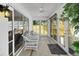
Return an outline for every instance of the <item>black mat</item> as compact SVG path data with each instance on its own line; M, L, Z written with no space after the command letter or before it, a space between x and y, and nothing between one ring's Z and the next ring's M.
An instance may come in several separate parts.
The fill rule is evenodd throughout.
M69 53L73 55L74 55L75 51L73 49L69 48Z
M67 55L67 54L62 48L57 45L59 44L48 44L48 46L50 50L51 54L55 54L62 55Z

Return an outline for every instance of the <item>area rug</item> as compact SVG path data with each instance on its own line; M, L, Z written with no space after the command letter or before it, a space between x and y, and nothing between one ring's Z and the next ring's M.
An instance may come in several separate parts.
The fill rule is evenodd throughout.
M69 53L72 55L74 55L75 51L71 48L69 48Z
M59 44L48 44L49 49L51 53L52 54L63 55L67 55L67 53L59 46L57 45Z

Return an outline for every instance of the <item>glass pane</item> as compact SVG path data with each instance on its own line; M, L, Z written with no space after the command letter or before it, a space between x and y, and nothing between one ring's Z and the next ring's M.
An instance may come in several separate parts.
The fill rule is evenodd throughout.
M13 38L13 34L12 31L10 31L8 32L9 36L8 37L10 42Z
M65 34L64 25L64 21L62 21L60 20L59 26L59 30L60 42L64 47L65 45L65 41L64 43L65 39L64 40L65 36L64 32Z
M11 43L13 42L9 43L9 53L10 55L13 51L13 45L12 44L14 43Z
M48 33L48 25L47 20L43 20L42 22L41 20L41 35L47 35Z
M43 20L43 21L40 20L38 21L35 20L33 21L33 32L36 32L37 34L40 34L40 35L47 35L48 34L48 25L46 20ZM41 22L40 22L41 21Z
M32 25L33 31L34 32L38 34L40 34L39 30L40 32L40 21L38 21L34 20L33 23L33 27Z
M56 41L57 39L57 15L55 14L50 20L50 33L51 37L53 37Z
M7 16L8 20L9 28L8 35L8 40L9 38L8 42L9 41L13 40L12 34L13 36L12 32L13 34L12 24L13 20L12 19L12 11L11 10L9 11L10 15L8 18Z
M13 53L12 53L8 56L13 56Z
M14 10L14 35L15 47L15 52L22 46L23 42L22 33L23 35L23 15L18 12L19 11Z
M25 17L24 16L23 23L23 34L26 35L29 31L29 19L28 19Z

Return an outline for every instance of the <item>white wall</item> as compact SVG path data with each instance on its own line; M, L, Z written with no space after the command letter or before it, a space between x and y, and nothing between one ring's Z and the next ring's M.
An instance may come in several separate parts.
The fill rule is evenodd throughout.
M5 21L0 21L0 56L4 56L8 55L8 22L6 21L7 19L5 18L0 18L0 20L5 20Z

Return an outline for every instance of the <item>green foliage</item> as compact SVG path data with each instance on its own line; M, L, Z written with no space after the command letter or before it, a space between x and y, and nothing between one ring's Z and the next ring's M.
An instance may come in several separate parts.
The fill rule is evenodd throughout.
M33 23L33 25L39 25L40 23L40 21L38 21L34 20Z
M36 25L36 21L33 21L33 25Z
M71 25L75 28L75 31L73 31L77 34L79 31L79 3L68 3L64 6L64 10L63 14L70 19L69 20L69 21ZM75 41L73 44L73 46L77 49L75 50L78 54L79 52L79 41Z
M74 27L78 22L79 24L79 3L67 3L64 7L64 12L63 12L69 19L69 20Z
M78 54L79 52L79 41L75 41L73 44L73 46L77 49L75 50Z

